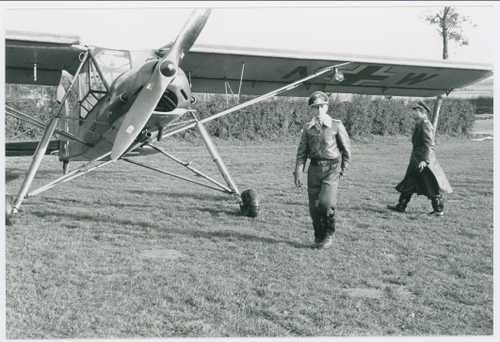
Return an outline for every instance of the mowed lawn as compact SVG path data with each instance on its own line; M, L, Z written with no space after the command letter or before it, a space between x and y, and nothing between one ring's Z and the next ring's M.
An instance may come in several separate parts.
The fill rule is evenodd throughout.
M455 191L447 196L446 215L440 218L426 216L432 207L426 197L413 198L406 215L386 211L386 204L395 203L398 197L394 187L404 175L411 147L408 137L389 137L353 143L353 165L340 187L337 231L332 249L319 251L311 249L312 229L308 213L306 189L294 189L292 178L296 141L239 143L217 142L221 154L240 189L252 188L258 191L263 209L256 219L239 216L237 203L229 196L167 177L124 162L119 162L26 200L15 225L6 228L6 325L8 338L48 338L214 336L329 336L406 335L493 335L493 142L438 137L437 155ZM193 165L216 174L202 144L164 142L163 146L184 160L195 160ZM15 192L29 163L29 158L13 158L6 161L9 194ZM61 165L53 158L45 161L36 181L52 179L61 174ZM170 170L172 163L161 156L155 155L138 159Z

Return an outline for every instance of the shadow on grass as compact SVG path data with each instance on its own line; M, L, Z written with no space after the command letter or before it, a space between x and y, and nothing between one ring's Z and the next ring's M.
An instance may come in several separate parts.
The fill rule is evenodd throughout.
M12 181L17 179L23 175L22 173L8 172L10 171L6 170L6 176L5 174L6 179L6 183L8 183Z
M390 212L392 212L387 208L387 204L394 204L392 203L389 203L385 204L381 204L377 206L376 205L364 204L353 206L351 206L341 207L340 210L351 211L367 211L376 213L381 214L386 214Z
M134 208L138 209L141 208L150 209L155 208L160 209L164 208L160 205L143 204L139 202L133 202L127 203L118 201L116 202L112 202L104 200L98 200L90 201L81 199L71 198L55 197L43 196L43 202L58 205L65 207L67 207L69 203L74 209L75 207L82 208L86 208L90 209L97 206L107 207L122 208Z
M231 198L229 194L227 195L220 195L201 193L174 192L166 190L164 191L160 191L150 190L146 191L142 190L126 190L129 192L134 194L143 195L148 195L165 196L166 199L170 198L173 199L190 198L204 201L209 200L226 200Z
M6 169L6 181L9 182L25 175L27 171L27 169L16 168L12 168L10 169ZM38 170L36 176L37 174L37 177L45 178L45 177L49 178L62 176L62 171L60 170Z
M8 183L17 179L24 176L25 175L27 170L17 169L13 169L7 170L6 168L6 183ZM38 177L46 178L44 177L50 176L54 178L55 179L54 175L58 176L62 175L62 171L50 171L40 170L36 173Z
M310 248L310 244L306 244L298 242L286 240L267 237L262 237L254 235L232 231L227 230L225 231L208 232L200 231L192 231L192 235L198 237L211 238L215 237L218 238L222 238L230 240L236 239L246 242L254 241L252 242L262 242L272 244L284 243L296 248ZM180 230L181 234L186 231L181 231ZM177 233L176 229L173 230Z
M244 217L239 211L239 210L230 209L210 208L196 208L192 210L195 210L201 212L205 212L216 217L221 215L219 214L224 214L228 216L240 217Z
M116 202L98 199L91 201L81 199L69 198L51 197L45 196L43 200L44 202L58 205L67 206L71 202L72 207L87 208L89 209L97 206L118 208L153 209L164 209L165 207L161 201L151 201L151 204L146 204L139 202L133 202L133 200L126 202L121 201L118 197ZM193 194L193 196L188 196L191 194L187 194L186 197L191 197L200 201L195 207L186 206L186 210L193 210L202 212L206 212L216 217L221 214L225 214L229 216L240 216L239 209L235 209L237 206L231 209L218 205L218 201L222 201L225 205L230 197L214 196L215 197L204 198L202 194ZM171 202L176 202L176 200L165 195L165 200ZM206 207L204 208L200 208L201 205ZM211 206L213 208L205 208Z
M306 207L308 204L306 200L302 201L293 201L289 200L291 201L287 201L281 202L286 205L287 205L303 207Z
M245 242L261 242L271 244L275 244L284 243L296 248L310 248L310 245L298 242L267 237L263 237L250 234L227 230L221 231L207 232L207 231L173 228L164 229L162 226L150 222L142 221L136 221L125 219L112 218L107 216L84 214L78 214L58 212L48 211L33 211L33 215L42 218L46 218L50 216L65 218L78 221L91 221L101 224L102 222L113 223L121 226L128 225L149 229L153 228L159 231L167 233L173 233L181 235L186 235L192 237L215 238L222 238L228 240L239 240Z

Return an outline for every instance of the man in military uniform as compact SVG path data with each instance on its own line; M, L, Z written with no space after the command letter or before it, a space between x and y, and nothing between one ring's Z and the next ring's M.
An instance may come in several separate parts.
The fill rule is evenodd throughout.
M405 212L407 206L413 194L424 195L430 199L433 210L430 214L437 216L443 216L444 205L442 193L451 193L452 189L443 170L436 159L434 151L434 130L432 125L428 118L431 110L422 102L418 102L412 109L416 122L412 137L412 142L413 146L408 167L404 179L396 186L396 190L400 192L399 200L397 204L388 206L389 209L399 212Z
M337 192L339 181L348 167L351 157L349 137L345 128L341 121L333 119L327 114L328 106L328 97L324 92L316 91L310 96L308 104L315 109L312 120L305 124L297 151L294 177L296 186L301 187L306 159L310 159L307 181L310 214L314 230L314 248L328 248L332 243L332 237L335 230L335 219L337 199Z

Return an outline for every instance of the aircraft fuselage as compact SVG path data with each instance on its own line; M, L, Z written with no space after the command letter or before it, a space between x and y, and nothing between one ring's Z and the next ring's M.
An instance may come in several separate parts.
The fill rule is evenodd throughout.
M88 145L84 145L73 141L69 141L68 154L65 160L91 160L111 151L117 133L125 115L133 104L142 88L148 83L159 59L154 59L145 62L138 67L121 74L113 80L108 91L83 118L78 118L79 123L75 135L81 140L85 141ZM170 84L157 104L155 110L156 115L151 116L142 133L137 139L146 141L151 135L179 118L183 113L175 110L181 108L188 108L192 102L191 88L185 74L179 67L174 80Z

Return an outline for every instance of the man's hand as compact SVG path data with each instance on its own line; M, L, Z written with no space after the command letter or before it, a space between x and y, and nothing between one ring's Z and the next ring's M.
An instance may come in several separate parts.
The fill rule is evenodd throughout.
M421 161L418 166L419 172L422 172L423 171L426 166L427 168L427 162L423 161Z
M298 169L293 173L294 177L295 186L298 188L302 187L303 183L302 178L303 180L303 171L299 169Z

